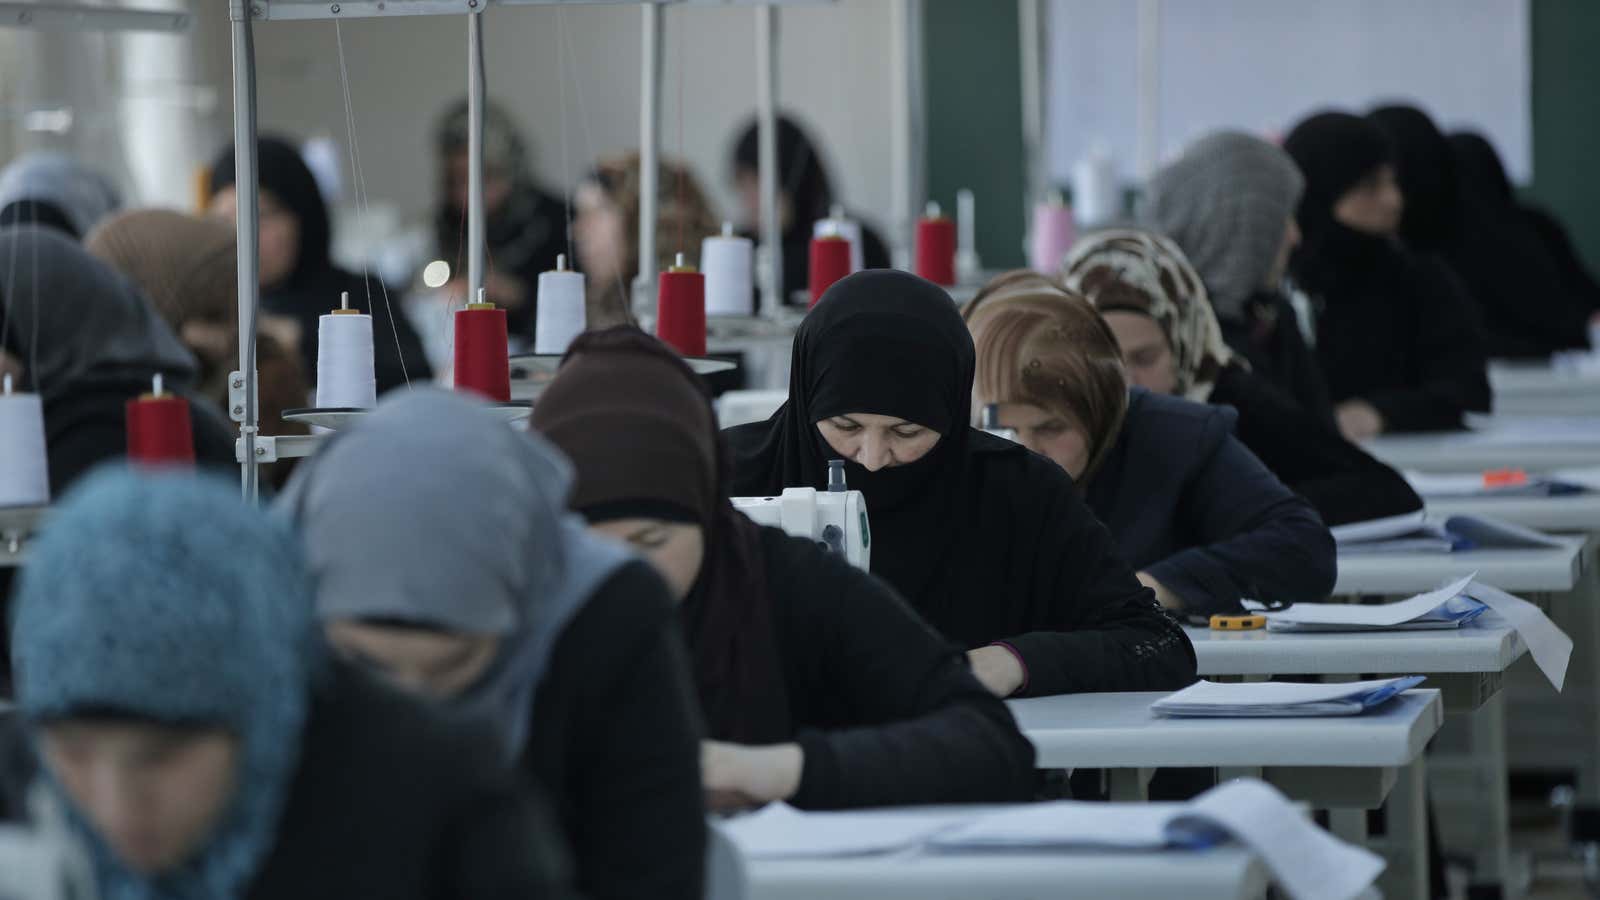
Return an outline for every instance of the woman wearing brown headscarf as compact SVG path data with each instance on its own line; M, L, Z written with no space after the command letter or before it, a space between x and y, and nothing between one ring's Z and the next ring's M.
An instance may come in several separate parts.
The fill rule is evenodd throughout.
M808 541L757 525L729 504L714 413L698 378L665 346L635 329L624 328L581 336L535 410L533 424L573 459L579 476L572 504L600 531L629 542L660 569L681 599L679 613L710 738L702 747L703 778L710 805L725 807L784 800L809 809L1025 799L1030 792L1033 752L1002 703L972 676L961 653L920 620L888 586Z

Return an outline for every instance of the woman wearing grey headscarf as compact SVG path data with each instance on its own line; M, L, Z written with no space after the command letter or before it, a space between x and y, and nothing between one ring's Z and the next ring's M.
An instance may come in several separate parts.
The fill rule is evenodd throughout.
M75 240L82 240L99 221L120 207L121 199L116 187L103 175L63 153L40 151L20 157L0 171L0 225L37 224L60 230Z
M668 590L651 568L620 547L588 534L581 519L565 511L573 477L569 464L542 439L512 430L468 398L436 389L414 389L385 400L362 424L341 434L297 472L279 503L301 526L318 592L318 610L331 642L342 654L463 715L495 726L509 756L551 792L578 865L578 888L589 898L636 897L698 898L705 838L699 772L699 726Z
M1180 157L1157 172L1147 184L1140 208L1140 219L1175 242L1201 276L1228 344L1247 361L1251 369L1290 393L1306 411L1331 423L1332 413L1325 381L1297 326L1295 312L1281 291L1289 255L1300 239L1294 214L1305 183L1293 160L1282 149L1258 137L1234 130L1208 134L1188 146Z

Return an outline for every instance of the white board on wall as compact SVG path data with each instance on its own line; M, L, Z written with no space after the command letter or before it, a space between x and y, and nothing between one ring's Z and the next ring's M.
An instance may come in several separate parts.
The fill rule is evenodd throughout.
M1073 162L1097 148L1112 155L1123 178L1136 180L1141 136L1162 160L1172 157L1190 140L1220 127L1240 128L1268 135L1283 133L1311 113L1331 106L1359 112L1383 102L1408 101L1430 112L1445 130L1468 128L1485 132L1498 148L1514 181L1527 182L1532 170L1529 17L1528 0L1172 0L1152 0L1157 20L1157 89L1143 102L1155 104L1154 133L1139 134L1138 47L1139 3L1122 0L1053 0L1048 14L1046 137L1049 178L1058 183L1068 183Z

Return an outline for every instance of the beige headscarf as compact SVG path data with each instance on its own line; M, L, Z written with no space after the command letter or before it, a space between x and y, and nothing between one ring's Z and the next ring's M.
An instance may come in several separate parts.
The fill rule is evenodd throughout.
M181 333L184 325L192 320L227 327L234 322L237 286L236 277L235 229L225 223L170 210L144 209L125 212L108 219L92 231L85 242L89 252L130 277L141 288L174 331Z
M1242 365L1225 342L1202 280L1175 243L1155 233L1135 229L1111 229L1087 235L1074 246L1063 265L1062 278L1067 287L1087 297L1101 312L1128 311L1148 315L1163 329L1176 359L1177 394L1198 402L1206 402L1222 369L1235 362Z

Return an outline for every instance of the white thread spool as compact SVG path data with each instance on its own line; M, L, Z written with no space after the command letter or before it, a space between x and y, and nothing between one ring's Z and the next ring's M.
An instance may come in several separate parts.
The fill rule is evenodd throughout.
M349 296L346 292L341 294L341 308L320 317L316 395L315 405L319 408L347 408L370 409L376 406L376 389L374 367L374 344L372 317L349 308Z
M33 507L49 505L50 497L45 434L41 399L37 394L13 393L11 376L6 374L0 399L0 507Z
M976 228L975 195L970 189L960 189L957 193L957 217L958 237L956 263L958 279L963 284L977 283L981 273L981 265L976 247Z
M835 235L842 237L851 244L851 272L861 271L864 267L862 227L858 221L847 218L842 205L831 206L829 218L815 221L813 229L813 237L821 237Z
M720 235L703 238L701 258L705 282L706 310L708 315L723 316L747 316L752 313L754 292L753 267L754 252L752 240L734 235L732 224L725 222Z
M581 274L568 270L565 254L557 256L556 269L540 273L537 284L535 352L539 354L564 354L573 340L586 329L585 279Z

